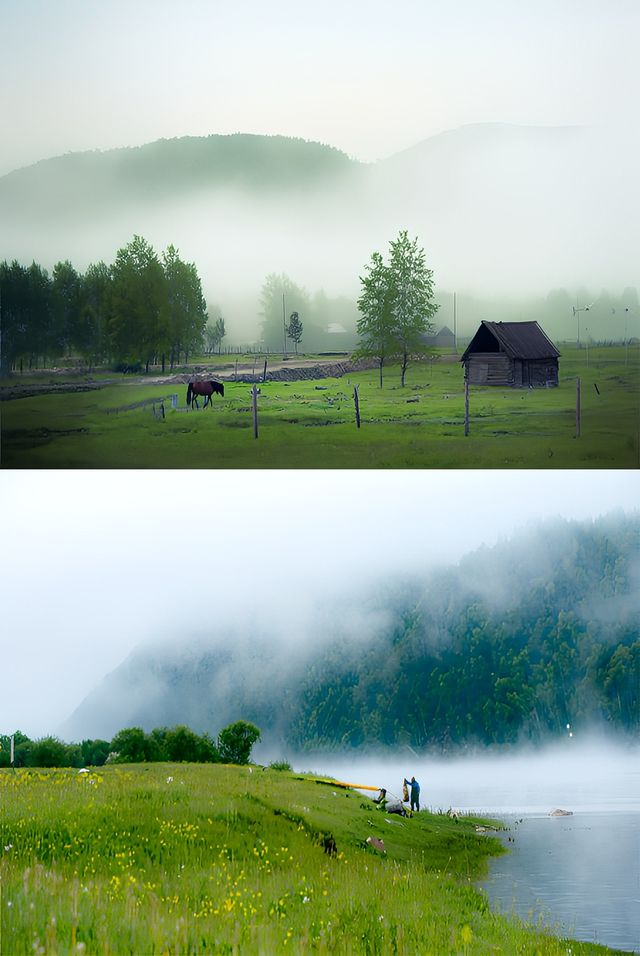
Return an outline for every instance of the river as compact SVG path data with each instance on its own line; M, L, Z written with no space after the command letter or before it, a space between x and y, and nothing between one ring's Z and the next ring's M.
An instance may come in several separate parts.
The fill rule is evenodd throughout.
M418 755L406 747L399 756L342 760L325 756L301 757L294 761L296 769L325 773L350 782L383 787L400 795L404 776L415 776L421 784L421 806L434 811L452 809L495 817L510 828L501 836L510 852L491 861L489 876L480 884L496 910L515 913L528 922L541 923L562 935L640 953L640 748L623 747L607 741L584 744L568 738L552 749L497 755L489 754L446 759ZM571 816L550 816L556 808L571 812Z

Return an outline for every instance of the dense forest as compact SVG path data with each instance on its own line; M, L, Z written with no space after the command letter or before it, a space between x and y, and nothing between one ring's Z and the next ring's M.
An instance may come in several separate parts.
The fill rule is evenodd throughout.
M462 744L500 744L563 734L568 723L583 730L598 722L631 731L640 725L640 645L636 596L640 566L638 522L612 525L550 527L515 542L468 557L459 567L437 576L428 586L398 600L393 610L393 624L383 638L346 656L344 644L336 640L312 668L300 691L300 708L290 730L290 741L297 747L348 746L407 743L415 747L435 746L445 749Z
M124 726L152 727L177 723L214 733L227 722L241 718L261 726L264 740L293 751L407 745L443 751L478 745L507 745L524 740L541 741L566 733L568 723L580 734L603 724L618 732L636 732L640 724L640 640L638 618L640 520L613 516L593 523L553 522L515 536L512 540L470 554L456 566L409 581L390 575L388 581L324 601L312 615L313 624L276 629L265 620L251 629L239 623L221 624L216 634L197 639L179 634L166 646L141 647L91 693L63 727L67 736L107 735Z
M108 361L114 361L122 366L146 366L157 361L173 365L195 349L202 347L207 315L200 279L195 264L184 262L172 244L160 257L147 241L136 235L129 244L118 250L113 265L99 262L88 267L83 275L68 261L58 262L51 273L35 262L27 267L16 261L0 263L0 297L2 324L2 375L14 368L36 368L47 361L71 353L79 354L90 368Z

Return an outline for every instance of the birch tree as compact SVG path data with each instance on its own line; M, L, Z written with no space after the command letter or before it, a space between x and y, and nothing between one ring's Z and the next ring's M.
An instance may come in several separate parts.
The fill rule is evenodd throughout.
M360 343L355 353L356 357L374 357L378 360L380 388L383 384L383 367L386 360L394 356L396 347L393 335L393 320L390 275L380 253L374 252L366 269L367 274L360 278L363 290L357 304L361 315L357 322L357 331L360 338Z
M417 239L409 240L407 231L401 231L396 240L391 242L388 265L378 252L373 253L365 276L361 277L362 293L358 301L358 306L361 316L356 326L361 342L356 352L358 356L375 356L379 362L381 388L385 361L399 359L401 363L401 386L405 384L406 369L411 358L429 351L422 338L433 330L430 320L439 308L433 301L433 272L426 267L424 250L418 248Z
M425 266L425 250L418 248L417 239L409 240L407 231L401 231L397 239L390 243L389 281L391 286L391 309L393 317L393 335L401 363L401 386L404 387L407 366L411 357L426 353L430 350L424 343L424 335L433 332L431 320L439 307L433 301L433 272Z

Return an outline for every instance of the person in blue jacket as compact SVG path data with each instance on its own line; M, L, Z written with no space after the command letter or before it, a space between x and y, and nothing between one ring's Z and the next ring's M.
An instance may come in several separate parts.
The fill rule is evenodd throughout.
M413 776L410 781L405 778L403 783L410 788L410 800L411 810L419 813L420 785Z

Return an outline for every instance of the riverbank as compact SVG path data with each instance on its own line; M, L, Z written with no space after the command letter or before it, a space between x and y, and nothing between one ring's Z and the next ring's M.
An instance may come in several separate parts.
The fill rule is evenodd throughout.
M156 764L106 767L87 774L69 770L1 772L3 850L0 862L3 949L13 954L66 952L83 953L309 952L328 953L474 953L503 952L567 954L567 942L491 911L484 894L472 886L485 870L488 858L503 848L491 833L478 833L479 818L422 812L409 820L383 813L365 793L316 782L315 777L262 768ZM572 954L613 952L597 946L571 942Z

